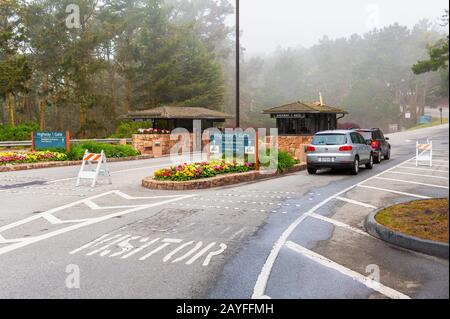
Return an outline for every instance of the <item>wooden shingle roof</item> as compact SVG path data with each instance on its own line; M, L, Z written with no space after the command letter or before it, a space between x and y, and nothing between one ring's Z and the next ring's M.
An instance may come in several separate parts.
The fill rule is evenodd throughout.
M292 103L281 106L268 109L263 111L263 114L278 114L287 113L291 114L302 113L312 113L335 114L348 114L348 112L342 109L325 105L321 105L320 103L307 103L298 101L293 103Z
M218 111L200 107L167 106L160 107L144 110L136 111L132 111L123 117L130 119L136 118L149 119L202 119L219 120L230 119L234 117L229 114Z

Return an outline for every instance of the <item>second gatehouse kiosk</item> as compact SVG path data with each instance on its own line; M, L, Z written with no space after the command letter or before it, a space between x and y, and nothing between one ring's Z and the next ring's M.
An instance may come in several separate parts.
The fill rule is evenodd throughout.
M278 129L280 135L312 136L318 132L337 129L339 119L340 119L349 113L339 108L325 105L319 102L309 103L297 101L298 102L291 103L281 106L268 109L263 111L263 114L267 114L276 119Z

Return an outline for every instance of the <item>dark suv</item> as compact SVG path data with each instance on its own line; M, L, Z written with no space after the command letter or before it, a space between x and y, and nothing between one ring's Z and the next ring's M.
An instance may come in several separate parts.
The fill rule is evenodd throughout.
M391 154L391 146L389 142L388 143L389 138L385 137L382 131L376 127L372 129L358 129L357 131L364 137L366 141L370 141L374 156L374 162L378 164L381 163L382 158L389 161Z

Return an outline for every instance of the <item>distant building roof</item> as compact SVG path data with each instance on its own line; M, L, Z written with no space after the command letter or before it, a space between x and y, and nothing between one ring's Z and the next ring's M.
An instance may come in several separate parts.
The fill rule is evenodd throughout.
M336 114L348 114L348 112L339 108L329 106L325 105L321 105L320 103L307 103L298 101L296 102L277 107L269 109L263 111L263 114L273 114L288 113L292 114L299 113L313 113Z
M137 111L132 111L127 114L123 116L123 118L132 119L136 118L143 119L202 119L219 120L230 119L234 117L229 114L205 108L199 107L168 106L159 107L145 110Z

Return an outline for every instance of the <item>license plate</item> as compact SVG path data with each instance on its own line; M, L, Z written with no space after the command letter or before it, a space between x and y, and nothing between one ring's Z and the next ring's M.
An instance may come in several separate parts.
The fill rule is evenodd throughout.
M321 157L320 159L319 157L319 162L322 162L327 163L334 162L334 158L328 157Z

